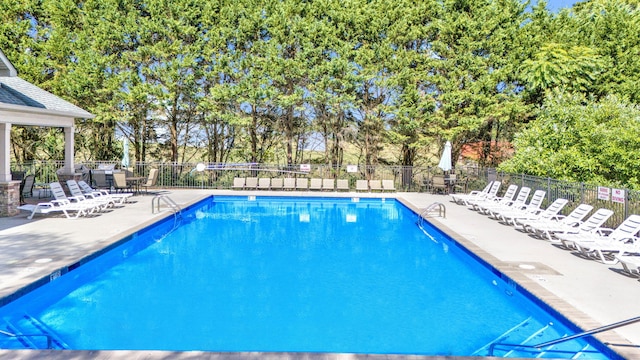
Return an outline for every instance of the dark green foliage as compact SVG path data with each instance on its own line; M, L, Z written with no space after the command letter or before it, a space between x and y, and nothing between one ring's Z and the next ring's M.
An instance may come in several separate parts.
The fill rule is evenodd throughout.
M22 77L96 114L95 120L77 122L76 148L82 160L115 160L121 157L120 137L128 137L135 161L244 161L292 164L312 161L305 150L320 138L325 157L317 160L339 168L345 161L363 164L435 165L445 140L452 141L454 159L458 157L465 145L509 141L529 122L529 132L550 120L571 96L549 100L550 92L579 95L587 109L613 93L626 104L637 103L640 92L639 22L637 1L593 0L557 14L550 14L541 3L529 12L520 0L355 0L351 1L247 0L230 1L160 0L56 0L24 1L7 0L0 3L0 47L19 70ZM55 141L47 140L41 153L32 152L41 129L15 129L15 157L20 160L60 155ZM525 172L542 173L534 160L516 156L509 166ZM625 166L602 177L622 182L635 181L631 170ZM478 162L484 165L496 165L502 161L487 145ZM581 160L569 157L563 161L577 161L559 176L581 178ZM616 142L620 149L602 151L600 155L619 159L630 148L626 142ZM518 150L529 147L526 133L518 137ZM573 122L571 132L581 133L582 122Z

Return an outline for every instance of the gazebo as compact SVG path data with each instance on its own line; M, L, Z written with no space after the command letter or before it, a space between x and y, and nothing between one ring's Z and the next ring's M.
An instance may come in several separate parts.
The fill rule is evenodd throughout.
M10 165L10 148L11 138L11 125L53 127L63 128L65 141L64 157L64 167L60 175L74 177L74 127L75 119L79 118L86 119L95 117L94 115L18 77L16 69L0 49L0 216L12 216L18 213L20 181L14 181L11 176Z

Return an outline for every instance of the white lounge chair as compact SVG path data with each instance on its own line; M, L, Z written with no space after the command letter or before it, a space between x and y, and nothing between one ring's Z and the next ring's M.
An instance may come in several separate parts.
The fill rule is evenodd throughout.
M545 190L536 190L532 196L528 204L521 206L511 207L511 209L507 209L494 212L493 215L495 218L502 219L505 223L510 224L515 224L515 218L522 217L526 217L532 215L537 214L541 211L540 207L545 198L546 192Z
M296 179L294 178L284 178L283 185L283 189L288 190L294 190L296 187Z
M245 185L245 178L243 177L235 177L233 180L232 190L233 189L244 189Z
M640 277L640 256L636 255L629 255L615 254L615 258L619 261L623 268L623 269L628 275L636 277Z
M104 209L110 207L114 207L117 202L113 199L103 196L99 193L84 193L80 188L76 180L70 179L66 181L70 194L75 198L85 197L87 199L84 201L90 201L94 202L99 209Z
M309 179L305 178L297 178L296 181L296 190L308 190Z
M477 211L484 213L484 209L489 206L493 206L499 203L507 204L513 201L518 191L518 186L514 184L508 185L508 187L503 196L501 197L496 196L495 194L490 196L488 194L484 197L472 200L467 200L467 206Z
M454 202L459 204L461 205L465 203L465 201L476 198L478 196L482 196L479 194L487 194L491 188L493 184L493 182L489 182L485 187L483 190L479 191L475 190L470 192L466 194L450 194L451 197Z
M531 188L522 186L518 192L516 197L511 201L500 201L494 204L489 204L481 208L480 210L491 217L498 218L498 214L502 211L509 211L518 210L524 208L525 206L531 190Z
M133 193L110 193L106 190L102 189L95 189L90 186L84 180L80 180L77 182L83 193L88 194L93 194L95 197L98 193L100 196L104 196L114 200L118 204L122 204L127 202L129 198L133 196Z
M267 190L270 188L271 184L271 179L269 178L259 178L258 180L257 189L263 190Z
M510 216L511 221L515 227L522 225L524 231L524 225L528 222L543 221L547 221L552 220L558 218L559 212L570 202L566 199L558 198L544 210L538 213L527 213L519 215L514 215Z
M597 259L606 264L616 264L619 260L614 255L620 253L620 254L629 253L639 253L640 249L636 235L640 230L640 215L629 215L615 230L607 229L601 229L600 231L589 234L583 238L574 239L573 244L585 257L589 257Z
M462 200L462 204L469 206L467 205L469 205L471 201L477 202L483 199L493 199L497 197L497 194L501 186L501 182L497 181L491 182L491 186L488 192L484 193L479 193L474 197Z
M329 178L331 179L322 179L322 190L334 191L335 189L335 179Z
M531 232L537 236L552 240L552 234L554 230L561 231L568 228L576 228L593 208L593 206L586 204L581 204L577 207L566 216L558 216L551 219L545 219L522 221L520 223L525 231Z
M368 180L356 180L356 191L359 192L368 192L369 190Z
M369 185L370 191L382 191L382 189L381 180L369 180Z
M345 179L337 179L336 184L336 190L341 191L349 191L349 180Z
M322 190L322 179L318 178L312 178L310 181L309 190Z
M270 189L273 190L282 190L284 185L283 184L283 179L281 178L275 178L271 179L271 184Z
M589 233L597 231L613 214L612 210L601 208L596 211L583 222L577 224L577 226L569 226L552 229L547 229L547 239L553 243L562 243L563 247L568 247L568 240L571 238L577 238Z
M96 211L101 210L104 206L88 200L83 196L67 197L62 186L59 182L53 182L49 184L51 192L58 204L59 204L65 208L66 212L72 211L76 211L76 217L84 215L88 215Z
M393 180L382 180L382 187L383 191L395 192L396 190Z
M258 184L258 178L256 177L247 177L245 180L245 184L244 189L256 189Z
M68 202L64 201L53 200L48 202L43 202L36 204L25 204L18 207L19 210L30 212L30 214L26 217L31 220L37 214L47 214L56 212L60 212L64 214L68 219L77 218L85 213L82 211L78 211L76 207L68 208Z

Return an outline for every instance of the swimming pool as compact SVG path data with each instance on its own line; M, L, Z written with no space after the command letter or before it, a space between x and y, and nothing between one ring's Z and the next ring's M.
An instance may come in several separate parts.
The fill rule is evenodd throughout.
M0 309L5 331L28 333L47 332L55 335L56 347L76 349L147 349L170 350L338 352L455 355L484 355L491 341L516 342L532 336L531 344L576 332L570 324L548 314L502 277L471 258L450 239L436 229L427 227L428 236L414 225L416 215L395 200L373 199L258 198L216 196L184 211L181 226L165 236L173 225L173 218L138 233L122 245ZM24 343L5 341L3 347L24 348ZM586 343L577 342L563 346L576 350L586 347ZM28 339L36 344L43 339Z

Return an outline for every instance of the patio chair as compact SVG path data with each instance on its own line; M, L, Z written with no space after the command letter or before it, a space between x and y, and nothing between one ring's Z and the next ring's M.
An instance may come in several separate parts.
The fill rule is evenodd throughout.
M382 180L382 187L383 191L395 192L396 190L393 180Z
M296 187L296 179L294 178L285 178L283 182L283 189L286 190L294 190Z
M247 177L245 181L245 189L256 189L258 185L258 178L256 177Z
M263 190L267 190L270 188L271 184L271 179L269 178L259 178L258 180L257 189Z
M329 178L331 179L322 179L322 190L325 191L325 190L330 191L334 191L335 189L335 179Z
M297 178L296 181L296 190L308 190L309 179L305 178Z
M381 180L369 180L369 188L371 192L377 191L382 192L382 189Z
M369 190L368 180L356 180L356 191L359 192L368 192Z
M271 184L270 189L273 190L282 190L283 188L283 179L281 178L274 178L272 179L271 180Z
M445 181L444 175L435 175L431 178L430 189L432 194L439 193L445 194L448 193L448 187Z
M244 189L245 185L245 178L243 177L235 177L233 180L232 190L233 189Z
M104 171L92 171L91 174L92 182L95 187L99 189L109 189L111 188L111 184L107 181L106 175Z
M455 193L460 192L464 194L466 194L469 180L468 176L463 178L455 182L453 189L454 194Z
M349 185L349 180L345 179L337 179L336 184L336 190L341 191L348 191L350 190Z
M25 197L33 197L33 189L35 182L35 176L33 175L28 175L21 181L20 188L20 204L23 204L24 202Z
M149 173L146 183L139 185L145 189L145 193L148 193L148 189L152 187L155 187L157 183L159 172L159 170L155 168L152 168Z
M322 179L318 178L312 178L310 181L309 190L322 190Z
M113 175L113 186L112 184L113 189L117 192L122 192L126 190L126 191L130 192L132 188L131 184L126 181L126 176L124 172L114 172Z

